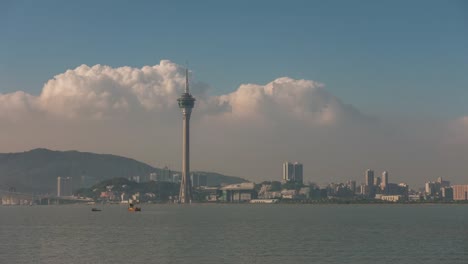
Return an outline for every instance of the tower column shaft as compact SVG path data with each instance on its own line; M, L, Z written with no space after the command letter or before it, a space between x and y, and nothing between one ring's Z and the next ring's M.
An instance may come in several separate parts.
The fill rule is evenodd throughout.
M190 116L186 116L183 121L183 156L184 154L183 161L183 170L186 175L186 180L189 176L190 172L190 135L189 137L190 131Z
M186 111L183 115L183 148L182 171L182 175L180 193L180 203L190 203L192 199L191 187L190 174L190 113L191 109L183 109Z

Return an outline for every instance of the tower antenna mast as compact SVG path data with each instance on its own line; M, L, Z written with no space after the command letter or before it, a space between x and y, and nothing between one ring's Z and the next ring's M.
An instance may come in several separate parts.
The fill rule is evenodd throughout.
M189 76L188 67L186 67L186 71L185 73L186 77L185 92L186 93L190 94L189 93Z

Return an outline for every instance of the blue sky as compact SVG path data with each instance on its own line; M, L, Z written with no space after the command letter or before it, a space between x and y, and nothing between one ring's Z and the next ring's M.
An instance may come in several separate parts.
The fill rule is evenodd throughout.
M282 76L310 79L325 83L328 90L344 101L371 115L385 114L443 118L455 118L468 114L468 3L464 1L74 1L0 1L0 94L21 90L38 95L44 83L55 75L80 65L140 66L158 64L162 58L182 64L188 61L196 79L210 84L213 94L223 94L234 90L242 83L265 83Z

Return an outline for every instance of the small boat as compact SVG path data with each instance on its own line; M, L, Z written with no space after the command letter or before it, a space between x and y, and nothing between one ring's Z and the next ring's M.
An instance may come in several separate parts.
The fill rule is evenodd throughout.
M102 210L97 208L92 208L91 211L94 212L99 212Z
M141 211L141 207L138 207L131 203L130 202L128 209L128 211L133 212L137 212Z

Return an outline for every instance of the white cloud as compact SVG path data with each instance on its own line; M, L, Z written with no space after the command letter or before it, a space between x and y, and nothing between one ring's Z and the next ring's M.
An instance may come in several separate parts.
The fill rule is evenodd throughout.
M7 94L0 94L0 118L4 121L14 121L26 117L31 114L37 109L35 97L19 90L18 92Z
M112 68L108 66L98 65L91 67L82 65L73 70L69 70L56 76L46 83L38 100L43 110L49 113L70 118L76 117L103 118L139 110L152 111L159 111L169 108L174 108L179 94L178 88L184 83L183 70L175 64L169 61L161 61L160 65L146 66L140 69L128 67Z
M468 116L463 116L465 117L462 117L457 120L456 121L456 125L457 125L462 128L467 129L468 129Z
M11 94L1 95L2 106L11 110L3 112L9 117L27 114L31 111L41 112L51 116L69 119L97 119L110 118L135 112L151 112L161 114L168 112L175 112L177 108L176 100L179 96L185 84L184 69L172 62L163 59L158 66L146 66L140 69L128 67L113 68L105 65L96 65L91 67L83 65L56 76L45 84L41 94L37 97L21 92ZM353 107L344 104L337 98L325 90L323 84L309 80L299 80L283 77L275 80L265 85L243 84L234 92L220 96L207 96L208 86L195 81L193 92L197 100L197 114L198 118L208 115L214 115L221 114L221 118L226 118L230 115L233 119L263 121L267 120L280 122L285 119L289 119L326 125L335 123L349 119L359 119L364 117Z
M445 136L446 140L445 143L448 145L456 145L460 146L465 147L468 145L468 116L464 116L450 122L449 122L448 126L448 130Z

